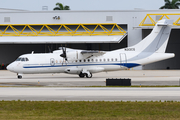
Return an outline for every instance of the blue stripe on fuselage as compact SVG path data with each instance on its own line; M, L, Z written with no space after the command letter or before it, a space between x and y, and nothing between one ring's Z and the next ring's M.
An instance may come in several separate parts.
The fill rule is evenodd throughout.
M63 66L62 64L60 65L56 65L52 66L50 65L38 66L40 65L36 66L25 66L22 68L39 68L54 67L64 67L65 65L65 67L70 66L68 67L77 66L91 66L106 65L114 65L123 66L128 68L137 67L135 66L140 66L140 64L132 63L116 63L102 64L80 64L68 65L67 63L67 66L64 62Z

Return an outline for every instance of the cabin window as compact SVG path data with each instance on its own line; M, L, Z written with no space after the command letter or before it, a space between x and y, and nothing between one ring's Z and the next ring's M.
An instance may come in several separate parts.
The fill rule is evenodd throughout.
M77 62L77 61L78 60L74 61Z
M106 61L106 59L103 60Z
M88 59L88 62L90 62L90 59Z
M91 59L92 63L94 60L95 59Z
M96 62L98 62L98 59L96 59Z
M81 62L81 60L78 61Z
M100 61L101 63L101 58Z
M113 61L113 58L110 60Z
M106 60L109 61L109 58Z
M117 58L114 60L117 61Z
M85 62L86 62L85 58L84 61Z

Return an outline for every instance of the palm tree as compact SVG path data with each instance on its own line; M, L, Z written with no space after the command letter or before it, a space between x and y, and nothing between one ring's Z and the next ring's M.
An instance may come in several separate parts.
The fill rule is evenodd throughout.
M179 9L180 1L180 0L171 0L173 1L167 0L163 0L165 1L165 5L159 8L160 9Z
M56 6L59 6L57 7L55 7L53 10L70 10L69 6L63 6L63 4L61 3L56 3Z

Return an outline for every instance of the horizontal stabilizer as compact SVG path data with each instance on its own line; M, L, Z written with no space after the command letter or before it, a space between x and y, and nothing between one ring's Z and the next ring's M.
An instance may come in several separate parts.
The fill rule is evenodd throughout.
M172 25L173 21L174 20L168 20L164 19L160 21L158 21L156 25L159 26L163 26Z

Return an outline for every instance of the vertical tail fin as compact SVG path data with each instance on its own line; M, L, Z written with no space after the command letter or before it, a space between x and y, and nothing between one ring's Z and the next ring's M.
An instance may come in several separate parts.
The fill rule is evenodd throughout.
M171 29L170 25L174 24L172 20L163 19L165 20L158 21L157 23L150 34L142 40L142 41L132 47L135 48L136 51L149 52L153 52L164 53L166 49L168 41L170 35Z

